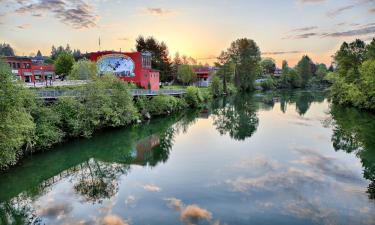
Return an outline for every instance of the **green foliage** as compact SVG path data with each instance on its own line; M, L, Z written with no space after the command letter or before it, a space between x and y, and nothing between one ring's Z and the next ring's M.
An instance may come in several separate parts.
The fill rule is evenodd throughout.
M318 64L317 67L316 76L320 79L324 79L328 72L327 66L324 64Z
M335 76L330 75L330 81L334 83L331 89L331 94L333 101L342 104L346 104L365 109L375 110L375 59L372 59L374 40L367 47L362 40L357 40L349 44L344 42L340 49L336 54L335 57L337 64L338 70ZM366 57L370 58L366 61L365 61Z
M296 67L298 75L300 76L302 80L301 85L302 87L306 87L307 84L310 79L313 75L312 66L313 64L310 58L306 55L302 57L302 58L298 63Z
M215 97L219 96L223 94L223 89L220 79L216 74L215 77L214 75L211 81L210 88L210 89L213 96Z
M44 149L48 148L57 143L61 142L64 135L63 131L58 127L60 120L59 114L55 113L55 111L50 107L45 106L41 104L36 106L32 112L32 115L36 126L35 133L33 139L33 143L35 147L34 149Z
M33 134L35 130L35 126L33 122L33 119L30 114L30 108L34 103L34 96L28 91L12 82L13 77L10 68L8 64L0 60L0 135L0 169L2 169L15 164L22 154L21 147L25 146L28 147L32 144L30 138Z
M184 99L171 96L160 95L151 99L147 107L148 111L153 115L158 115L169 114L176 111L186 108L187 105Z
M185 95L185 99L187 104L192 107L198 107L204 100L203 96L202 95L199 88L193 86L189 86L186 90L187 90L187 94Z
M172 65L171 61L169 57L169 53L167 45L163 42L161 42L157 41L153 36L145 38L143 36L139 36L136 40L136 50L139 52L143 52L147 51L152 53L152 68L160 71L160 78L161 82L165 82L173 80Z
M268 74L272 74L274 73L276 69L276 65L275 61L271 58L264 58L260 63L263 73Z
M84 128L85 128L84 123L86 121L85 116L85 105L79 100L75 98L60 98L57 103L55 103L53 107L55 112L60 118L60 127L65 133L66 137L77 137L86 134L91 134L93 130L85 131Z
M4 43L0 43L0 56L13 56L15 55L14 52L13 48L8 44Z
M366 59L367 58L369 60L375 59L375 39L374 37L372 41L367 47Z
M55 70L56 74L60 75L65 76L69 75L72 69L74 63L74 59L72 55L64 52L60 54L59 54L55 62Z
M96 78L97 76L97 68L95 63L91 61L84 59L83 59L76 62L75 62L70 73L69 78L69 79L74 80L92 80Z
M271 78L268 78L264 81L260 83L262 84L260 84L263 90L272 90L276 88L276 82L275 80Z
M290 83L293 88L298 88L302 87L302 83L303 81L301 77L297 72L296 70L291 69L288 74L288 75L290 79Z
M253 40L245 38L239 39L233 42L232 43L228 50L228 55L231 60L235 65L235 84L239 91L248 91L254 89L254 82L256 78L260 72L260 60L261 60L259 47L257 45Z
M185 65L180 65L178 68L178 80L181 81L184 85L189 84L196 79L196 73L194 73L192 66L183 64Z

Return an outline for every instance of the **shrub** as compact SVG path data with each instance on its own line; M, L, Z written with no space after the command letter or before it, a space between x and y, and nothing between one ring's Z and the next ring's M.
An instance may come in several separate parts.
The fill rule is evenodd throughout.
M82 59L75 63L74 64L71 71L69 75L69 79L74 80L92 80L96 78L97 76L97 68L95 63L85 59Z
M198 107L203 101L204 100L200 91L199 88L192 86L188 86L186 90L187 90L187 94L185 95L185 99L187 104L192 107Z
M58 123L59 125L60 119L59 114L56 114L52 108L41 104L36 106L32 113L36 127L35 131L35 135L33 137L33 142L35 145L35 149L44 149L48 148L57 143L61 142L64 135L63 131L59 128Z
M168 114L172 112L177 111L181 109L186 107L186 102L182 99L171 96L160 95L155 97L150 100L147 108L150 113L154 115L159 115Z
M269 78L267 79L260 84L263 90L271 90L275 89L276 85L276 81L275 81L271 78Z
M219 96L223 94L223 89L222 87L220 78L217 76L213 76L212 81L211 79L210 89L213 96L215 97Z

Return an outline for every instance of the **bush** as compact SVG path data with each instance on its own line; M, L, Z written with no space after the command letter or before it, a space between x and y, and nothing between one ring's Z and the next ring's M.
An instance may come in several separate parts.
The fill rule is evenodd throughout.
M69 78L69 79L74 80L92 80L96 78L97 76L97 68L95 63L91 61L84 59L82 59L75 63L74 64L70 73Z
M32 115L34 119L35 125L36 125L35 134L33 138L33 142L35 147L34 149L44 149L48 148L57 143L61 142L64 135L63 131L58 127L60 120L59 114L56 114L52 108L42 105L42 103L33 109Z
M160 95L151 99L147 107L148 112L152 114L153 115L158 115L169 114L176 111L180 110L186 107L187 105L184 99L178 98L171 96Z
M13 76L10 68L8 64L0 60L0 135L0 169L7 168L8 166L16 164L19 158L23 153L21 148L24 146L29 147L31 142L30 137L33 136L35 129L35 125L30 114L30 108L34 103L35 98L31 92L12 82Z
M275 81L271 78L269 78L267 79L260 84L263 90L272 90L276 88L276 81Z
M223 89L220 78L217 76L213 76L212 80L211 81L210 89L213 96L216 97L221 96L223 93Z
M187 104L192 107L198 107L203 101L204 100L202 95L199 89L199 88L193 86L189 86L186 90L187 90L187 94L185 95L185 99Z

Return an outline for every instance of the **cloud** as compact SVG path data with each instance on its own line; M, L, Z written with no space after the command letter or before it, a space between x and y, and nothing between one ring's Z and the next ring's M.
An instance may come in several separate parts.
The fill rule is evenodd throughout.
M174 198L167 198L164 200L168 202L167 206L168 204L168 208L169 207L177 211L181 211L183 207L183 203L180 199Z
M307 165L313 168L317 173L332 177L336 180L349 183L357 183L361 184L363 182L362 178L358 176L355 172L346 168L342 165L334 158L321 155L317 150L316 150L301 146L295 146L291 148L297 152L301 154L301 158L294 162L300 164Z
M370 9L369 10L370 13L375 13L375 8L372 8Z
M327 1L325 0L299 0L299 2L304 3L319 3Z
M130 195L126 198L125 203L125 204L128 208L128 206L135 206L136 202L136 198L134 196Z
M316 36L320 35L317 33L303 33L305 34L300 34L295 36L295 39L304 39Z
M62 204L57 204L50 206L46 206L42 207L37 213L38 215L42 217L53 218L63 218L73 210L73 208L70 204L64 203L60 203Z
M262 55L279 55L290 54L294 54L303 53L300 51L275 51L271 52L263 52Z
M175 12L171 10L160 8L148 8L144 9L144 12L149 15L158 16L164 16L174 14Z
M181 220L188 224L197 224L202 220L206 220L208 221L212 219L212 213L205 209L201 208L197 205L188 205L181 213Z
M161 188L157 186L153 185L144 185L143 187L146 191L153 192L160 192L161 190Z
M129 38L125 37L121 37L119 38L118 39L118 40L123 41L129 41Z
M345 11L349 10L355 7L355 5L350 5L342 7L341 7L337 9L331 11L326 14L330 17L334 17L340 14Z
M364 27L358 29L354 29L340 32L336 32L325 34L324 33L323 37L345 37L360 36L364 35L375 34L375 25L370 26Z
M63 23L73 27L73 28L77 29L95 27L98 19L98 17L94 12L94 8L87 3L81 0L38 0L37 2L23 1L18 1L18 6L15 11L20 14L31 13L34 15L42 16L44 12L45 13L51 13L52 15Z
M310 26L308 27L297 28L290 31L294 32L304 32L317 29L319 28L316 26Z
M17 28L22 29L27 29L31 27L31 24L21 24L23 25L18 25Z
M109 216L105 216L102 220L100 224L101 225L128 225L130 224L126 221L125 221L119 217L114 215L107 215Z
M279 168L280 166L279 162L276 161L276 160L265 158L267 157L261 156L254 156L256 157L242 159L242 160L233 165L234 168L245 169L263 169L269 171L273 171Z

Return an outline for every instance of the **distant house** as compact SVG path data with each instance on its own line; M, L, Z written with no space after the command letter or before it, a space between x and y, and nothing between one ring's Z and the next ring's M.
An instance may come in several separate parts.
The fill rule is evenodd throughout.
M45 64L40 61L35 61L30 57L10 56L8 57L4 57L4 60L8 63L12 70L13 75L18 79L28 83L42 82L46 81L55 80L55 69L53 65Z
M273 76L277 78L280 78L282 74L282 69L276 68L274 72Z
M197 78L195 85L196 85L200 87L208 87L210 83L211 77L211 73L213 72L213 68L209 67L200 67L198 68L194 68L193 70L195 74L196 72Z

